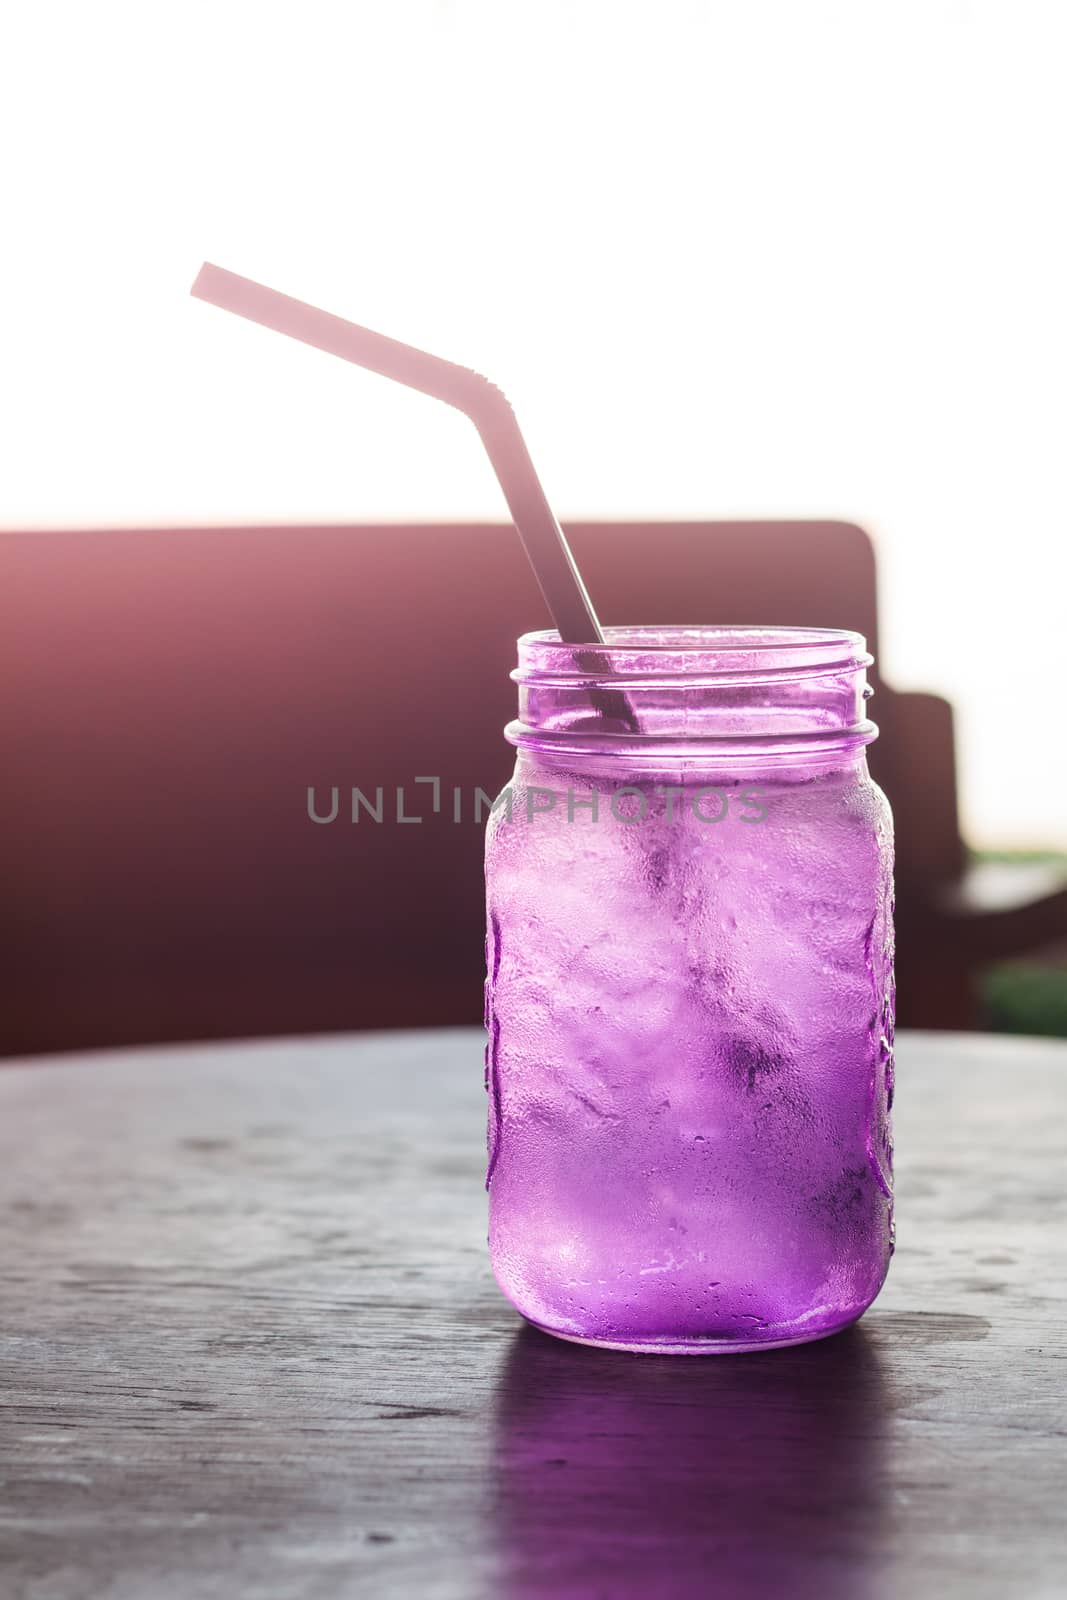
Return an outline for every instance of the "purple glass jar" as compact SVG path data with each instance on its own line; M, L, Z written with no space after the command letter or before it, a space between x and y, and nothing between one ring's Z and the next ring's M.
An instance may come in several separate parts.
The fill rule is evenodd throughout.
M869 777L864 749L878 731L865 717L867 654L862 636L841 631L769 628L614 628L596 655L541 632L519 640L520 718L505 730L518 751L514 778L494 804L486 835L490 1253L499 1287L525 1317L553 1335L600 1345L660 1353L738 1352L821 1338L855 1321L880 1292L892 1249L892 823L886 799ZM637 731L597 716L596 705L632 711Z

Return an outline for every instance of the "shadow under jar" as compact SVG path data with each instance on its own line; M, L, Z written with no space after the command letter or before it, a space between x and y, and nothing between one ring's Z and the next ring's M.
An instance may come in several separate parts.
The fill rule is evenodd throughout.
M505 732L518 751L514 777L496 801L487 826L486 1084L489 1095L489 1243L494 1274L506 1297L533 1324L559 1337L641 1352L732 1353L822 1338L857 1320L882 1288L892 1250L892 823L887 801L868 774L865 748L878 731L865 716L869 657L860 634L807 628L609 628L603 647L565 645L550 631L519 639L519 717ZM611 723L596 707L630 713Z

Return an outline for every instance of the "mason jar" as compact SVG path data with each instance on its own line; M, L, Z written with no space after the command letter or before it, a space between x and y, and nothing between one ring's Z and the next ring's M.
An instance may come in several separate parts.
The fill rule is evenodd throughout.
M815 628L611 628L602 647L564 645L552 631L526 634L518 644L519 717L505 731L518 753L513 778L495 802L486 827L489 1249L498 1286L525 1318L554 1336L616 1348L659 1353L740 1352L822 1338L855 1321L880 1292L893 1246L891 1109L893 1090L892 822L887 801L868 773L865 750L878 731L866 717L868 652L860 634Z

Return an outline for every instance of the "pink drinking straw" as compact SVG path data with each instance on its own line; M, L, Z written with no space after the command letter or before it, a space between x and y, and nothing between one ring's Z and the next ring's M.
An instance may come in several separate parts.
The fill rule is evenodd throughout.
M333 315L211 263L204 263L190 291L195 297L448 403L468 416L479 432L560 638L564 643L605 643L604 634L562 530L549 505L509 402L498 388L476 372ZM627 700L619 691L591 688L590 697L601 715L620 721L633 732L638 724ZM592 653L579 661L586 671L610 671L603 658Z

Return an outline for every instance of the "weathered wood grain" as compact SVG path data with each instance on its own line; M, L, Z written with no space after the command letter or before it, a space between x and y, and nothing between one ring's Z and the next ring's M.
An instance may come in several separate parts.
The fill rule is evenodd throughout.
M1034 1041L914 1035L901 1040L897 1121L900 1242L887 1289L859 1328L825 1343L732 1358L641 1358L558 1343L524 1327L493 1286L486 1259L480 1035L465 1030L99 1054L0 1069L0 1592L6 1600L329 1600L339 1597L664 1597L765 1595L848 1600L1061 1596L1067 1588L1062 1520L1067 1452L1063 1154L1067 1127L1067 1047Z

